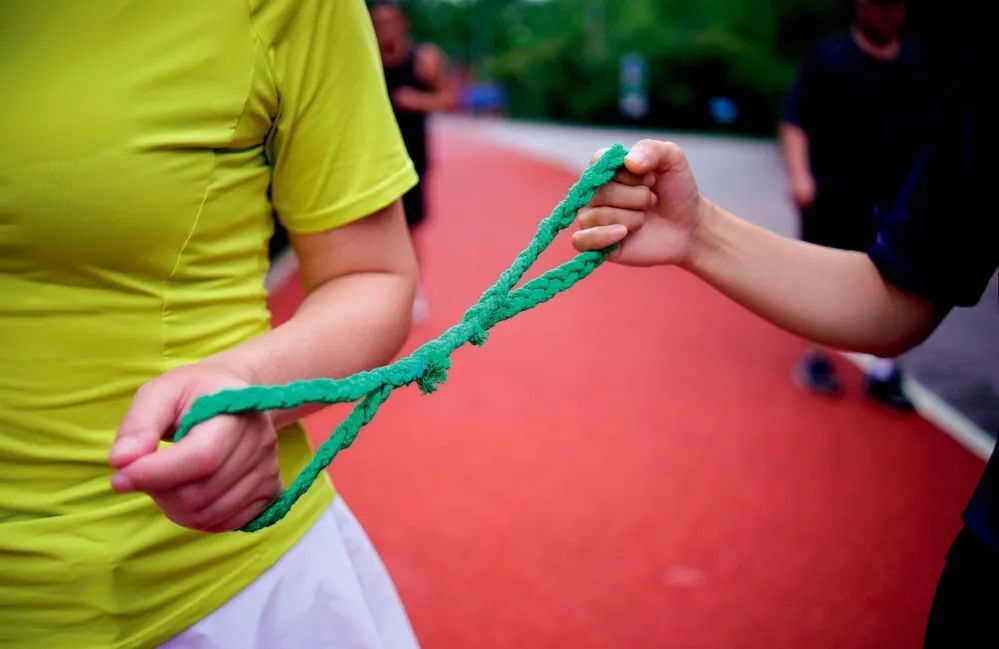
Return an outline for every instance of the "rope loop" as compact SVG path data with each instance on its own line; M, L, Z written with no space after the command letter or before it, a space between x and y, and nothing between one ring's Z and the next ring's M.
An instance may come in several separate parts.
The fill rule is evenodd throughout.
M498 323L548 300L584 279L604 262L612 249L584 253L516 289L516 285L560 231L572 224L577 211L591 201L598 188L609 181L623 164L626 150L616 143L587 168L550 215L541 221L529 246L519 253L513 263L465 314L459 323L392 364L339 379L322 378L276 386L253 386L198 397L181 420L173 441L180 442L193 427L218 415L277 409L291 409L309 403L326 404L356 402L352 411L319 447L314 456L277 500L241 530L251 532L266 528L280 521L340 451L349 446L394 390L414 382L424 394L434 393L446 380L451 364L451 354L466 343L481 346L487 341L489 329Z

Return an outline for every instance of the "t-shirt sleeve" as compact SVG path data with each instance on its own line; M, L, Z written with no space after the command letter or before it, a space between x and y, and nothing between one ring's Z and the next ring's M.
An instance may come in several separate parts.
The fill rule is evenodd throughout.
M278 112L268 144L268 154L272 164L271 199L279 221L290 231L300 233L316 232L341 226L388 206L414 185L418 179L402 140L387 94L380 57L364 0L283 0L281 18L260 16L256 29L268 52L278 93Z
M980 299L999 263L999 240L995 208L985 176L984 141L991 141L981 129L987 124L981 113L979 87L986 77L976 78L971 68L967 68L957 78L949 93L928 144L910 175L894 206L885 216L875 243L868 254L886 280L945 307L974 305Z
M799 69L790 91L787 96L782 107L780 120L794 125L807 132L813 125L816 111L820 109L822 102L818 94L823 86L819 77L821 73L821 54L818 47L808 55Z

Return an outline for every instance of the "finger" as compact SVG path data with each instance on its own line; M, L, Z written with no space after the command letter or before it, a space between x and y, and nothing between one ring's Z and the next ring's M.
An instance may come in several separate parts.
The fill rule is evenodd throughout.
M597 150L592 156L590 160L590 164L594 163L602 157L609 149L609 147L604 147Z
M627 236L628 230L625 225L615 224L617 225L600 226L575 232L572 236L572 242L575 248L582 252L593 250L601 250L619 242Z
M199 511L216 501L233 488L247 473L263 463L276 458L276 436L269 429L262 435L252 435L245 433L240 436L240 442L234 450L224 461L217 471L204 480L183 485L176 489L173 498L189 511Z
M144 456L118 471L112 478L112 486L118 491L130 491L139 490L152 492L161 491L206 478L216 472L236 447L244 426L243 420L237 416L228 415L217 417L194 428L182 441L154 454Z
M642 175L633 173L623 168L614 175L613 181L624 185L635 186L643 185L649 187L655 184L655 175L650 173Z
M630 185L638 185L643 184L650 187L654 185L655 181L655 177L653 173L639 174L632 173L623 167L616 174L613 180L620 183ZM609 149L607 146L596 151L591 158L590 163L593 164L603 156Z
M206 530L222 527L223 523L238 515L251 503L263 501L266 508L280 493L282 488L277 457L244 476L234 485L206 507L190 514L189 521L198 529Z
M261 498L250 503L237 514L226 520L204 531L214 533L236 530L241 528L261 514L274 500L270 498Z
M618 224L626 226L629 232L635 231L643 225L645 218L644 210L628 210L601 206L580 210L577 219L583 229Z
M681 148L675 143L646 139L640 141L633 146L625 158L625 167L633 173L643 175L649 173L659 174L682 169L687 166L686 156Z
M632 186L611 182L599 189L590 203L591 207L606 206L627 209L644 209L652 205L654 193L645 185Z
M109 452L108 461L114 468L121 468L141 457L155 451L159 442L175 428L178 415L179 403L183 395L183 387L179 382L154 380L140 387L137 391L117 430L116 439Z

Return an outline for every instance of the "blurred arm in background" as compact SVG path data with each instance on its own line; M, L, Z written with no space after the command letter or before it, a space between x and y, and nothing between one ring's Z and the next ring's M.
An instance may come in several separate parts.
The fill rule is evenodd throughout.
M810 168L809 159L809 141L807 133L799 126L791 122L783 121L779 125L779 141L787 175L789 187L789 195L794 205L800 210L806 210L814 204L816 192L816 184Z
M799 70L794 83L783 105L778 130L779 143L787 175L789 195L794 206L799 210L806 210L814 204L816 196L816 183L810 161L810 142L807 130L823 100L819 93L821 89L820 58L817 51L813 51L806 59Z
M458 103L458 93L449 70L449 63L445 55L437 46L430 44L422 44L416 49L414 65L416 77L428 88L423 90L407 86L400 87L393 92L392 99L397 108L415 112L431 112L455 109Z

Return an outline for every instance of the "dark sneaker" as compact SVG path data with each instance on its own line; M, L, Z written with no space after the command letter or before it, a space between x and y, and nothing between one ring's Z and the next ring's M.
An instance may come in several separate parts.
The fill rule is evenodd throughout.
M880 379L868 376L866 384L867 393L870 397L888 407L905 412L910 412L914 411L914 406L903 390L901 372L896 368L888 378Z
M828 358L823 354L811 352L805 355L797 367L795 373L796 381L806 390L819 394L832 396L841 394L842 387Z

